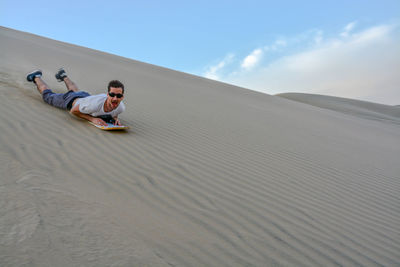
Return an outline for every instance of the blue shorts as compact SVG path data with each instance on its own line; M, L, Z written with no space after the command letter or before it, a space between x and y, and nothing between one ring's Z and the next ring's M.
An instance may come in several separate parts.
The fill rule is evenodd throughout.
M53 90L47 89L43 91L42 96L44 101L49 104L58 108L70 110L72 106L73 101L77 98L83 98L89 96L90 96L90 94L84 91L80 91L76 92L72 91L68 91L67 93L55 93L51 91Z

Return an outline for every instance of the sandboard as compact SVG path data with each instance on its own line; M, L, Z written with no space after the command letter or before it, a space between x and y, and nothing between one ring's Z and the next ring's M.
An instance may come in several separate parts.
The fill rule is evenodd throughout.
M111 124L113 123L107 123L107 126L103 126L95 124L89 121L89 123L98 128L102 130L109 131L121 130L125 130L129 129L129 126L128 126L120 125L122 126Z

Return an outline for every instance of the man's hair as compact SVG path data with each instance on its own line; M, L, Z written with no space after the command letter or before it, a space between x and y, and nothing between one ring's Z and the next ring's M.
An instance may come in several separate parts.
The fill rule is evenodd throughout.
M111 87L116 88L122 88L122 93L124 93L124 86L120 81L116 80L113 80L109 82L108 87L108 92L110 92L110 89Z

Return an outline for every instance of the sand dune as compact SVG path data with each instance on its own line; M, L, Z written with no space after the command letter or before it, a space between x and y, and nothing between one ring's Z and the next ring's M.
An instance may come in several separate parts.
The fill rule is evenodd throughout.
M330 96L318 95L313 94L293 93L285 93L276 95L282 97L292 100L312 105L318 107L357 116L368 119L383 120L391 121L395 123L400 123L400 108L397 106L392 106L380 104L357 100Z
M347 266L400 266L400 248L400 128L397 114L391 114L390 119L372 120L307 105L116 56L0 27L0 174L0 266ZM120 79L126 86L125 110L120 119L132 128L127 132L104 132L60 110L45 104L32 84L25 81L25 73L36 68L43 69L45 81L56 91L61 92L66 88L54 79L54 73L62 65L79 87L92 93L101 93L110 79ZM346 102L336 98L333 108L342 109ZM368 106L362 110L376 113L375 109Z

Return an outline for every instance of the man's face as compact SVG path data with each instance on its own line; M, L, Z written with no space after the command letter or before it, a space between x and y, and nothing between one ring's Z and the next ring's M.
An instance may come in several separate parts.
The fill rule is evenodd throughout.
M123 93L123 92L122 88L120 88L110 87L110 89L108 93L108 97L107 101L108 101L113 110L117 108L120 103L123 99L124 98Z

